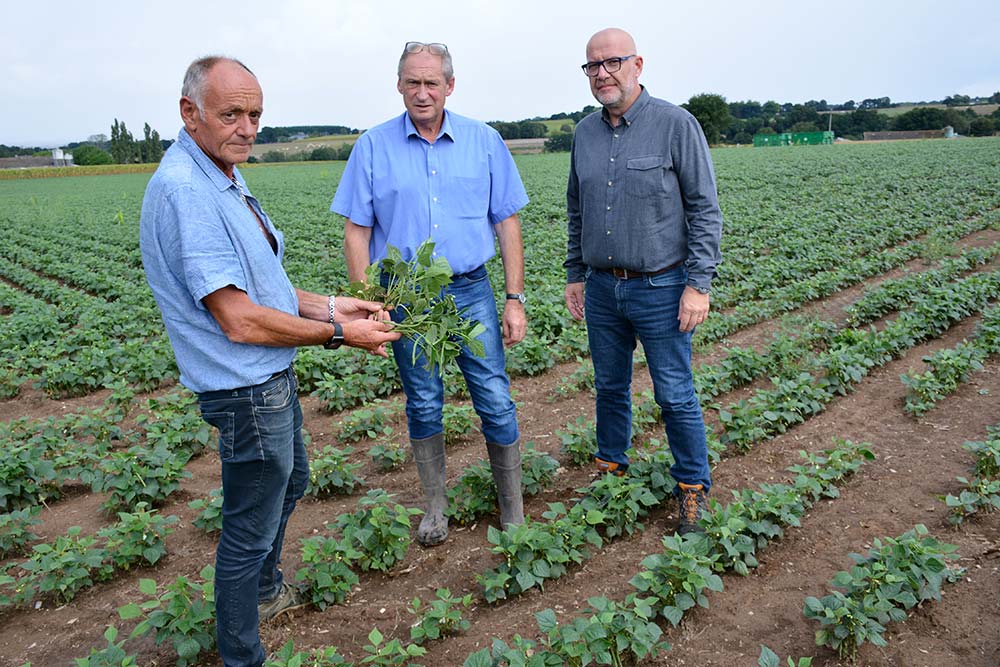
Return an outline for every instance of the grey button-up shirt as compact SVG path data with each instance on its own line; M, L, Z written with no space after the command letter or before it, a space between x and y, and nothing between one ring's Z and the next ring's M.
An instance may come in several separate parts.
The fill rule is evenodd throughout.
M568 222L567 283L582 282L588 266L597 269L621 268L652 273L684 260L688 273L688 284L708 289L721 259L720 244L722 222L713 167L706 140L697 120L683 108L653 97L644 89L616 127L611 127L606 110L591 114L578 123L574 136L567 193Z

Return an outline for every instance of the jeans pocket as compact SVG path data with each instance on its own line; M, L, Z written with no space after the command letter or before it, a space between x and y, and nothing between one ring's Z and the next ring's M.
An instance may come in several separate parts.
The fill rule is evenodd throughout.
M235 413L230 411L225 412L203 412L202 417L209 424L217 428L219 432L219 441L218 446L220 458L224 461L232 459L234 455L235 417Z
M654 287L674 287L687 285L687 272L684 266L682 265L660 274L652 275L646 277L649 286Z
M287 408L290 404L296 388L288 373L283 373L282 375L264 384L260 389L255 398L254 403L256 408L272 409L279 410Z

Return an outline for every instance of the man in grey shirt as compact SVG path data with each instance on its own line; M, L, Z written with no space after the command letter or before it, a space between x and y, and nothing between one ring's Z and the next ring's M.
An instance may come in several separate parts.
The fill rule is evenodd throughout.
M567 191L568 229L566 304L574 319L586 318L590 348L595 370L598 471L625 474L631 440L631 393L632 357L637 340L642 343L675 464L671 468L680 505L680 533L695 531L711 484L705 427L691 372L691 338L694 328L705 320L709 311L711 283L720 259L721 217L712 163L704 135L696 119L684 109L650 96L638 82L644 63L630 34L614 28L598 32L587 42L585 71L593 94L604 108L582 119L575 132Z

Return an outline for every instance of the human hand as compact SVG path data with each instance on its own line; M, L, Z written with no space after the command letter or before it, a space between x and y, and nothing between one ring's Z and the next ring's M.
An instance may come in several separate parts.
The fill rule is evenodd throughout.
M686 286L681 297L678 318L680 322L680 331L686 333L691 331L698 325L704 322L707 317L710 307L710 295L701 293L690 286Z
M401 334L393 330L393 323L388 321L363 318L348 321L343 324L344 343L349 346L367 350L373 354L384 357L388 356L384 344L400 339ZM339 297L337 305L339 306Z
M348 322L363 319L378 321L385 321L390 319L384 304L378 302L368 301L346 296L337 296L335 300L335 320L339 322Z
M524 304L516 300L510 299L506 301L502 319L502 332L504 345L508 347L515 345L525 338L527 323Z
M564 293L566 305L572 317L577 320L582 320L584 316L584 282L567 284Z

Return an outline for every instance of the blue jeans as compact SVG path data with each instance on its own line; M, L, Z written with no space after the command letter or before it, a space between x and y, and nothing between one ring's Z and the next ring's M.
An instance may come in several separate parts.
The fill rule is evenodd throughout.
M464 346L457 361L468 386L473 405L482 422L482 432L487 442L503 446L513 444L519 437L515 406L510 396L509 379L505 370L505 355L495 298L484 266L455 278L443 293L453 295L459 310L465 308L464 317L481 322L487 330L478 337L485 347L485 357L478 357ZM443 429L442 412L444 401L444 387L437 368L425 369L426 358L420 353L413 362L413 344L405 337L391 344L405 394L409 434L412 439L422 439L441 433ZM400 308L391 314L394 322L404 318Z
M593 270L588 272L585 289L585 312L590 349L595 371L597 457L610 462L629 464L625 452L631 445L631 383L634 351L637 339L642 343L654 388L654 397L660 409L668 442L675 460L670 472L675 481L690 484L703 484L707 490L711 483L706 442L706 432L699 401L695 393L691 368L691 332L680 333L678 316L680 299L687 277L685 268L681 266L658 275L619 279L607 271Z
M265 662L265 653L258 634L258 601L272 599L281 590L280 556L287 522L299 498L303 496L309 477L308 459L302 434L302 414L297 395L298 383L291 367L258 385L231 390L199 393L199 404L204 420L219 429L219 452L222 463L223 505L223 525L216 556L215 589L216 631L218 651L226 667L258 667Z

